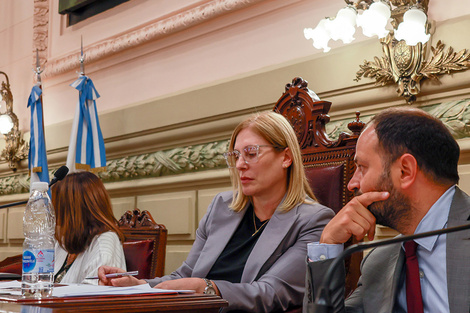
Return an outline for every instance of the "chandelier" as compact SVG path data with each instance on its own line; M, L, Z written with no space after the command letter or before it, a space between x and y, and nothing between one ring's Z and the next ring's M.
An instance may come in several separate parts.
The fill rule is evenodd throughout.
M359 81L363 77L375 79L377 86L384 86L393 83L397 84L397 93L409 104L413 103L420 92L421 81L425 79L439 80L439 76L453 72L467 70L470 66L470 53L465 49L455 53L452 47L444 50L445 45L439 40L435 46L429 46L431 24L427 16L429 0L345 0L346 6L338 11L335 17L322 19L315 28L304 28L304 38L313 40L313 46L326 52L330 50L328 44L330 40L341 41L346 44L353 41L357 26L361 28L364 35L370 37L378 37L384 54L382 57L374 57L373 61L364 61L356 75L355 81ZM427 59L426 54L432 54Z
M376 36L380 39L384 38L392 31L396 40L405 40L407 45L414 46L419 43L425 44L431 36L427 32L428 25L427 20L427 12L428 0L389 0L391 1L380 0L375 2L372 0L363 0L357 1L345 0L347 6L339 10L334 18L329 17L322 19L314 29L305 27L304 32L305 39L313 39L313 46L326 52L330 50L328 44L331 39L336 41L340 40L345 44L351 43L355 39L354 36L357 27L361 27L364 35L368 37L372 37Z

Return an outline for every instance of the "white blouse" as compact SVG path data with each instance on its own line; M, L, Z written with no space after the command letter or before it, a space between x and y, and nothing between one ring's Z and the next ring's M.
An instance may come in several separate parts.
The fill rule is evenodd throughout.
M79 254L61 281L61 283L81 283L98 285L98 279L85 279L86 277L97 276L99 267L104 265L116 267L126 270L126 264L122 244L115 232L109 231L96 236L93 239L89 247L83 252ZM63 265L67 257L68 253L56 242L55 251L54 275L56 275Z

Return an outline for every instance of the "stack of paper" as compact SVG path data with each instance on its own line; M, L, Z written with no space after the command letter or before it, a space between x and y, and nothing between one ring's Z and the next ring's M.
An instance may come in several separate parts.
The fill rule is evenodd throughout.
M185 293L191 293L195 291L191 290L171 290L159 289L151 288L148 284L139 285L126 287L101 286L89 285L72 285L57 287L53 288L53 296L56 297L92 296L105 295L119 295L142 294L154 293L157 294Z
M82 284L69 284L69 285L54 287L52 292L53 297L77 297L81 296L86 297L92 296L113 295L149 294L165 294L188 293L193 293L193 290L171 290L151 288L149 284L137 285L135 286L123 287L101 286ZM7 282L0 282L0 294L21 295L21 281L9 281Z

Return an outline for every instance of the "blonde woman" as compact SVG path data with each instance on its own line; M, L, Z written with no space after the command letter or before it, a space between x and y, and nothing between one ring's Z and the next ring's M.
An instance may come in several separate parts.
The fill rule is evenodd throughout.
M272 312L301 305L304 292L305 260L308 242L318 241L324 227L334 215L333 211L317 203L307 181L296 136L290 124L282 115L272 112L254 114L239 124L233 132L228 151L224 154L231 174L233 191L220 193L214 199L199 224L195 241L186 261L172 274L146 281L130 277L108 279L103 275L122 271L121 269L103 266L99 269L100 284L119 286L148 283L156 288L171 289L191 289L201 293L215 293L228 301L229 305L224 311Z

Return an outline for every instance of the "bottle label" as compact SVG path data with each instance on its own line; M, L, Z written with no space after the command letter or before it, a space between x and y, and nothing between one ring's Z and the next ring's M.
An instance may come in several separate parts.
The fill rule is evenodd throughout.
M23 272L29 272L33 270L36 264L36 259L35 254L28 250L25 250L23 253Z
M31 250L25 250L23 253L23 272L28 273L54 273L54 249L33 249Z

